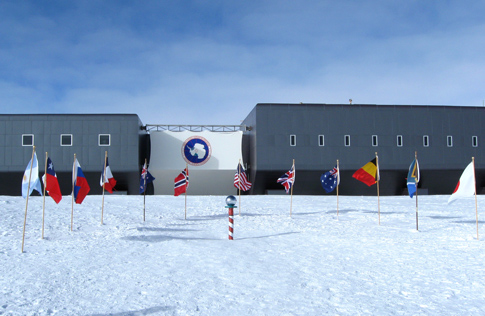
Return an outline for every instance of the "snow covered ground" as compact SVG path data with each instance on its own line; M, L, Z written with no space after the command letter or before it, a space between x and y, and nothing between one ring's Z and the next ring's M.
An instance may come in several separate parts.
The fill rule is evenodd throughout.
M293 196L292 218L290 215L290 196L242 196L241 216L236 215L234 241L228 240L228 219L224 196L187 196L187 220L184 219L184 196L146 196L146 222L143 221L143 196L105 195L104 224L101 225L101 196L88 196L82 205L74 205L74 230L70 232L71 200L67 195L57 206L50 197L46 197L45 238L41 240L42 197L29 197L24 253L21 249L25 202L21 197L0 196L0 315L356 315L485 315L485 233L482 220L478 223L483 237L477 240L474 198L459 200L447 206L448 196L419 196L419 231L416 230L415 200L405 196L380 198L380 226L377 211L377 197L339 196L339 215L337 219L335 196ZM485 205L485 196L478 196L479 217L480 207Z

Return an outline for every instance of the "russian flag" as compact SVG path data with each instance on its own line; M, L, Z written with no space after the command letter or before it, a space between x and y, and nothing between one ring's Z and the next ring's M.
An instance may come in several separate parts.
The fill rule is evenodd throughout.
M77 204L81 204L84 199L90 190L90 188L83 172L79 163L77 159L76 159L74 163L73 170L73 184L74 188L73 192L74 196L74 199Z

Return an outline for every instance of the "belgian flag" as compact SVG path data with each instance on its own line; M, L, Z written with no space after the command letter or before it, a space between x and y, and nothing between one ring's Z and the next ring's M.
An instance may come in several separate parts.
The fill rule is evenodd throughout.
M354 178L368 185L369 186L371 186L376 183L379 179L379 170L377 161L377 157L356 171L353 175Z

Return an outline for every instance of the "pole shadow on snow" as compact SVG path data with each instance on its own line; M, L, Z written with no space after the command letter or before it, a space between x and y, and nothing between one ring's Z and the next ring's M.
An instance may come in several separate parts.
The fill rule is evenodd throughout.
M197 231L199 230L191 229L179 229L167 228L149 227L139 227L138 226L137 231L143 232L142 231L161 232L176 232L193 231Z
M455 223L472 224L476 224L478 222L475 220L464 220L462 221L452 221ZM480 221L479 219L478 223L481 224L485 223L485 221Z
M86 316L139 316L144 315L157 314L161 312L171 311L175 310L175 307L169 306L155 306L157 307L153 307L141 310L135 311L121 312L117 313L99 314L92 314Z
M248 237L238 238L234 238L234 240L239 240L252 239L256 239L272 237L280 236L285 235L295 234L299 234L301 232L285 232L287 233L282 233L270 235L258 236Z
M460 218L462 217L456 216L427 216L428 218L435 219L455 219Z
M144 235L140 235L142 236L134 236L122 237L121 240L134 241L148 242L152 243L168 241L173 240L185 240L189 241L194 240L220 240L222 239L211 238L189 237L178 237L166 235L154 235L150 236Z
M360 210L354 209L343 209L338 211L340 215L341 214L344 214L352 212L357 212ZM325 213L330 214L336 214L337 212L337 210L330 210L332 211L328 211Z

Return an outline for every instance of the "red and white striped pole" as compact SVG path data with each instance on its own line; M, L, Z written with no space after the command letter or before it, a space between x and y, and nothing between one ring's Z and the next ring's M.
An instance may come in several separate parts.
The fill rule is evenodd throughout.
M229 222L229 237L228 235L229 240L233 240L234 226L234 208L238 208L235 205L237 201L235 197L231 195L226 198L226 204L227 204L226 208L228 208Z

